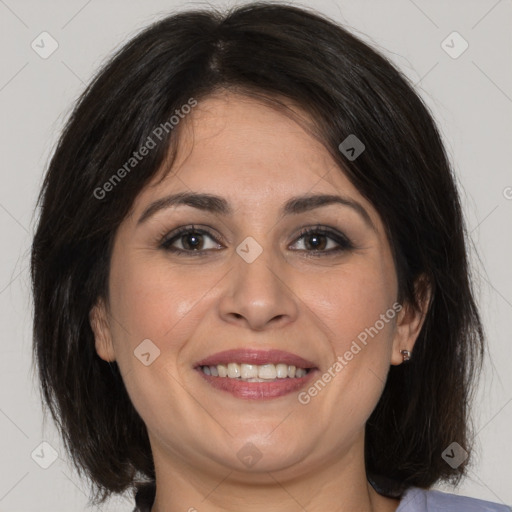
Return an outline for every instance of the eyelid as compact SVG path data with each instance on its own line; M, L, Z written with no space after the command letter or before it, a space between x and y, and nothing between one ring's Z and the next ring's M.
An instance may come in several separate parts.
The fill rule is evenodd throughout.
M175 239L177 239L181 236L190 232L198 233L200 234L209 236L215 243L220 244L219 238L225 243L224 236L223 238L220 234L216 235L213 233L211 228L202 228L197 224L191 224L187 225L184 225L170 231L166 231L160 234L158 243L160 247L166 248L169 243ZM185 252L195 252L199 253L203 252L207 252L210 250L204 250L200 251L182 251Z
M295 252L307 253L312 256L328 255L350 250L355 249L353 242L342 232L337 229L322 225L317 225L302 227L299 232L295 235L291 245L295 244L302 238L311 234L319 234L331 239L337 244L337 248L326 250L296 250ZM160 235L158 245L165 250L176 254L183 253L191 255L204 255L213 251L212 249L190 250L186 250L172 247L171 242L173 242L181 236L190 233L196 233L210 237L215 243L222 245L225 241L224 237L212 233L212 228L202 228L196 224L190 224L178 227L170 232L166 231ZM220 243L218 239L223 240Z
M329 238L337 243L338 248L324 251L317 251L318 255L321 253L329 254L345 250L346 251L355 249L355 246L351 239L342 232L336 229L321 225L315 225L313 226L309 226L301 229L294 239L294 243L305 236L312 234L320 234ZM304 251L314 254L316 251Z

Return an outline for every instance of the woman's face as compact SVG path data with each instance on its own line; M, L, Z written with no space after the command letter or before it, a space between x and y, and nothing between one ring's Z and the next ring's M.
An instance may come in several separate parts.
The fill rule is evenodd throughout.
M116 360L132 402L147 426L156 465L180 463L216 472L220 467L249 472L281 470L296 474L362 447L364 424L379 400L390 365L401 363L400 348L411 348L417 330L397 304L397 280L390 247L379 215L342 173L323 146L286 115L246 97L225 93L200 102L183 122L179 153L171 173L158 185L156 179L142 191L116 234L109 280L109 309L105 316L92 317L97 352L104 360ZM224 363L230 376L207 376L197 364L220 352L242 351L210 361ZM177 193L216 196L216 201L174 204L164 199ZM297 358L305 359L295 365L313 368L303 377L288 377ZM343 198L338 202L290 200L317 195L329 195ZM235 380L238 371L267 378L263 383ZM176 230L194 225L195 232L176 235ZM300 235L304 228L311 228L311 234ZM272 382L273 371L281 375ZM244 366L252 361L260 366Z

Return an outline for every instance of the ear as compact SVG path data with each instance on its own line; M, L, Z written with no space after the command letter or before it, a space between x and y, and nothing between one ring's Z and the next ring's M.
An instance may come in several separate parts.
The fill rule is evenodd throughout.
M404 304L397 317L395 336L393 342L393 351L391 361L391 365L398 365L403 363L403 357L399 350L407 350L411 352L411 360L413 357L413 349L422 327L429 307L432 296L432 288L430 283L426 277L422 275L415 283L415 291L417 304L417 308L408 303Z
M97 302L90 311L89 316L89 322L95 338L95 345L96 351L100 358L108 362L115 361L115 353L112 340L112 336L108 319L105 303L103 299L99 298Z

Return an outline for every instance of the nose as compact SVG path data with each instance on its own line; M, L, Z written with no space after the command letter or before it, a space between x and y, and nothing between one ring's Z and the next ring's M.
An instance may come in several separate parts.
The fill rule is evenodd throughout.
M299 299L293 290L293 280L291 270L275 256L273 257L270 250L265 249L255 260L249 263L236 253L233 254L233 267L226 277L226 288L220 298L219 303L219 313L223 320L232 323L242 325L253 330L264 330L271 327L283 326L296 320L299 308Z

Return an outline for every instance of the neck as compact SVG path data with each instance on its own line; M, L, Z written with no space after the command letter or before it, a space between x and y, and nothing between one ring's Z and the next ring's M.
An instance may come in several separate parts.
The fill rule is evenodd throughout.
M339 512L394 512L400 501L379 495L367 480L364 464L364 435L360 439L344 454L332 454L329 460L322 459L318 464L311 463L308 471L304 471L298 464L278 471L240 472L227 467L218 466L214 471L211 467L198 469L196 465L192 466L174 456L165 458L154 455L156 476L156 496L151 512L181 512L185 511L220 512L239 510L246 512L294 512L300 509L312 512L332 510ZM162 451L153 450L154 454Z

